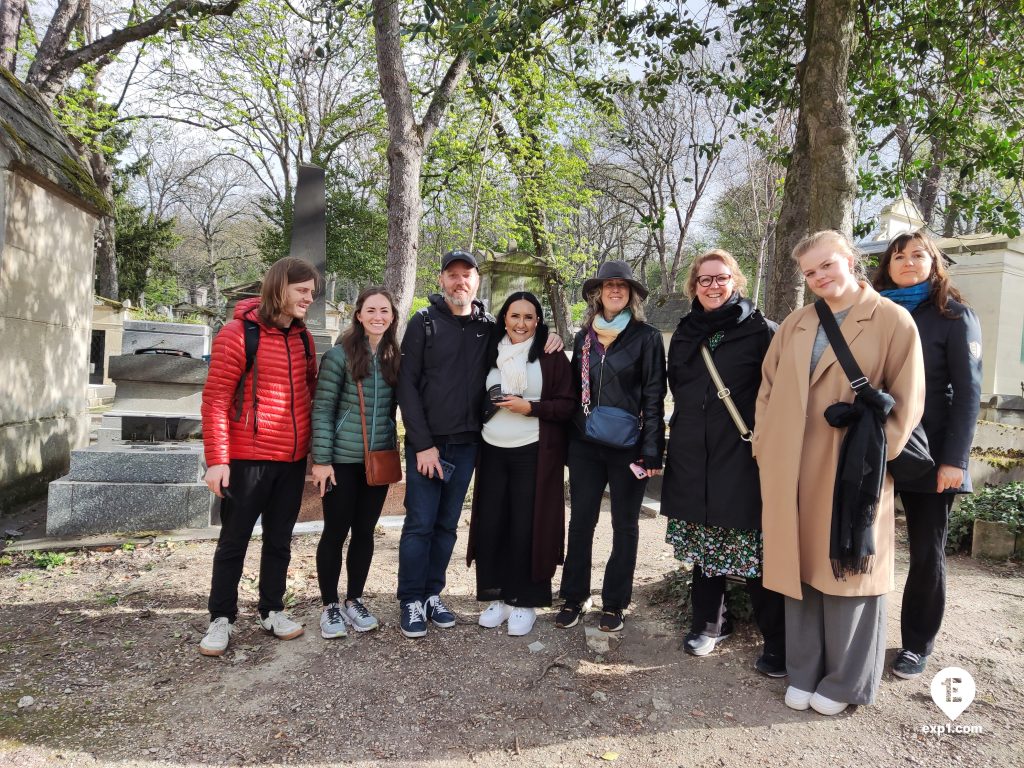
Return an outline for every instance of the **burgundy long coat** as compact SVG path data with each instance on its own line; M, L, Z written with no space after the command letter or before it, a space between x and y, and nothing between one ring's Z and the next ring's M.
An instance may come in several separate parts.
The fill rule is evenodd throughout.
M539 360L542 376L541 399L531 404L531 415L540 419L535 499L533 517L531 577L535 581L545 581L553 577L556 567L564 563L565 518L564 471L567 455L567 425L578 405L571 378L572 370L564 351L541 355ZM475 558L474 533L478 510L478 494L475 486L467 550L467 567Z

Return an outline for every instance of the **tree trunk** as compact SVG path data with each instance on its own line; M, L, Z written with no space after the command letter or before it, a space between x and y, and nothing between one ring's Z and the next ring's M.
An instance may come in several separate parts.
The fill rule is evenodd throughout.
M100 296L120 301L116 255L115 221L113 216L103 216L98 225L95 236L95 258L96 292ZM88 158L93 177L99 190L107 201L114 201L113 175L103 151L89 151ZM134 299L138 297L124 297Z
M465 54L457 54L435 91L421 125L416 124L411 94L402 51L401 3L397 0L373 0L373 19L380 90L387 118L389 141L387 155L389 167L387 256L383 282L392 294L398 309L399 334L403 333L415 289L422 201L420 190L420 176L425 150L460 81L467 71L469 60Z
M779 321L803 304L803 282L798 266L789 256L796 243L808 234L824 229L835 229L851 237L853 224L852 206L856 192L856 143L847 101L849 62L857 41L855 24L856 0L807 0L806 52L798 71L800 97L796 139L786 176L783 201L776 233L775 252L769 271L765 307L766 316Z
M25 9L25 0L1 0L0 5L0 65L12 72L15 70L19 37L22 19Z

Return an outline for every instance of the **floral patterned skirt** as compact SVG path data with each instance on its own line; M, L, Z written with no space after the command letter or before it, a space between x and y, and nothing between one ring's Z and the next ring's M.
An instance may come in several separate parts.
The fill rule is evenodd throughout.
M678 520L668 519L666 542L673 545L676 559L699 566L706 576L732 575L748 578L761 577L763 558L763 540L761 531L726 528Z

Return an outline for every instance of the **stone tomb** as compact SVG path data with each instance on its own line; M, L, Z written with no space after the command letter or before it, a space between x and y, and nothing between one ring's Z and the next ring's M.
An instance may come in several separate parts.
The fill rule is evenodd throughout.
M49 485L47 535L54 536L158 530L210 526L213 497L201 479L205 470L201 440L201 396L209 366L202 360L163 354L120 355L110 359L110 375L117 385L113 408L103 417L96 445L71 452L70 473Z

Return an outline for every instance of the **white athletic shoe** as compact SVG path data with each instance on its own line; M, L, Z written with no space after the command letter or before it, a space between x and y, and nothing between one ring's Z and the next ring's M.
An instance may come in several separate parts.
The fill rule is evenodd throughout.
M259 616L258 621L263 629L281 640L289 640L301 636L304 632L302 625L291 619L287 614L282 611L270 611L266 620Z
M838 714L846 710L849 705L846 703L834 701L815 692L809 700L809 706L818 713L824 715L829 716Z
M200 654L208 656L219 656L223 655L228 646L230 637L234 630L234 626L227 617L219 617L211 622L206 634L201 641L199 646Z
M508 605L499 599L491 603L480 615L478 619L478 623L481 627L488 628L496 628L508 620L513 611L513 606Z
M344 609L345 615L349 623L358 632L365 632L378 628L379 622L377 618L373 616L363 603L360 597L355 599L346 601Z
M793 710L804 711L808 709L812 698L815 694L798 689L792 686L788 686L785 695L785 705Z
M523 636L528 634L532 629L536 620L536 610L531 607L515 607L508 619L508 636Z

